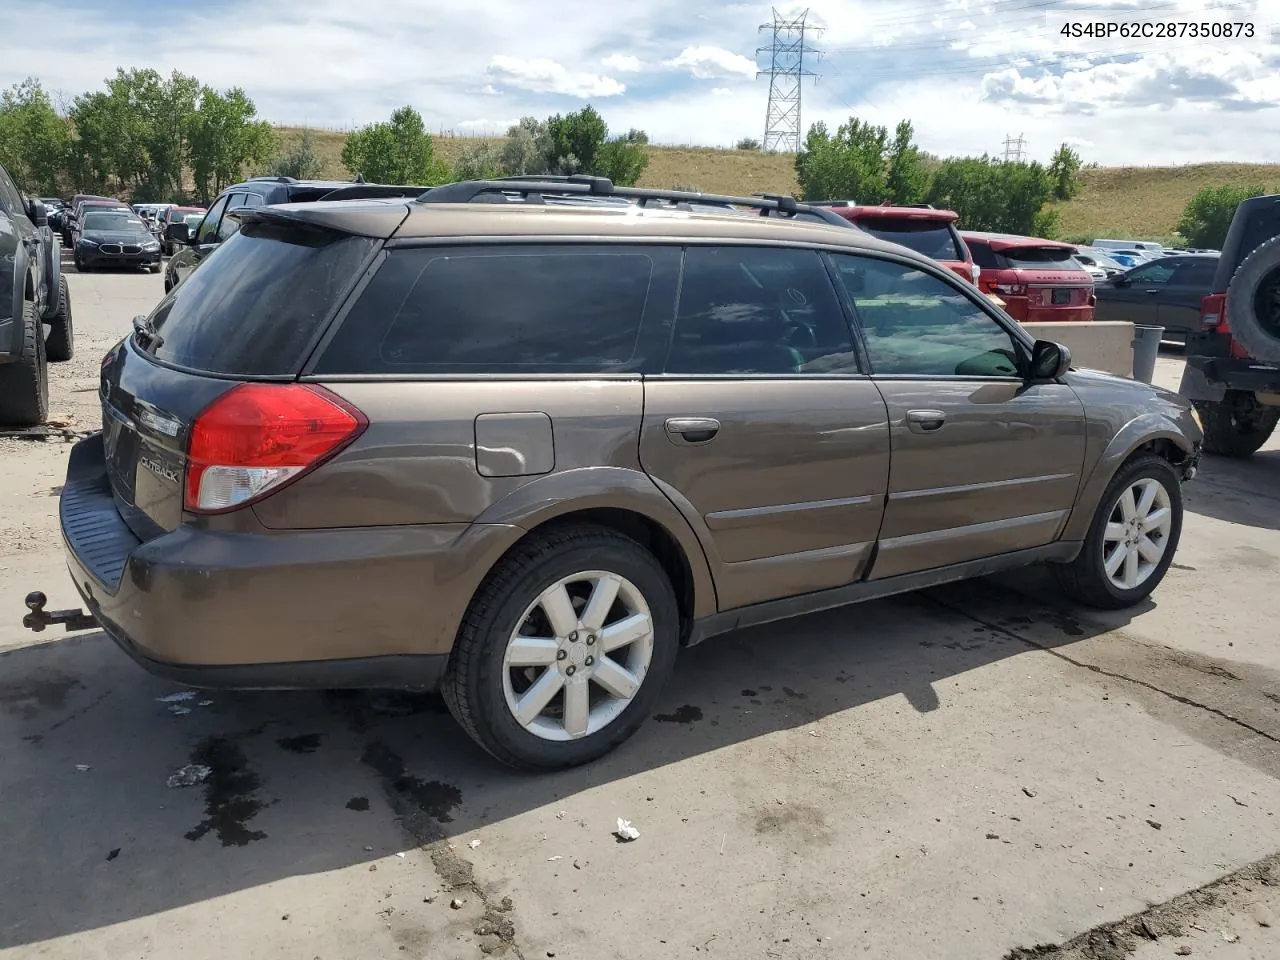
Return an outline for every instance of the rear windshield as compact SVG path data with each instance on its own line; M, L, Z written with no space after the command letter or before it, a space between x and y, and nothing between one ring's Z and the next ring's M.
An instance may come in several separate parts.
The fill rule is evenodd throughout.
M936 260L961 261L967 259L957 243L955 234L949 223L931 220L880 218L864 218L856 221L860 228L878 238L905 246L923 255Z
M1082 270L1081 266L1073 258L1072 249L1060 247L1019 247L1017 248L1005 248L998 253L1010 268L1026 267L1045 269Z
M156 359L202 372L236 376L295 376L331 313L379 244L377 240L253 221L223 243L158 305L150 317L157 339L141 341Z

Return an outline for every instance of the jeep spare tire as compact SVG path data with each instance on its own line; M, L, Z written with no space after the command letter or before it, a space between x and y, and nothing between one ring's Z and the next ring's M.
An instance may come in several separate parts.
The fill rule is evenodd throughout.
M1232 337L1255 360L1265 363L1280 364L1280 236L1258 246L1238 267L1228 286L1227 318Z

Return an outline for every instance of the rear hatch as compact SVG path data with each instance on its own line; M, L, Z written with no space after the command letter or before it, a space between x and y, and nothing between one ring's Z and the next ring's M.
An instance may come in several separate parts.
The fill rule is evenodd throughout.
M891 215L869 214L863 211L853 210L850 219L861 229L880 239L907 247L942 264L971 282L975 280L967 250L954 225L955 215L945 211L923 211L911 213L898 212Z
M995 251L1000 267L996 279L1002 287L1023 288L1030 308L1078 308L1090 305L1093 294L1093 278L1074 260L1072 250L1068 247L1056 245L1027 245L1023 246L1004 246Z
M177 527L183 520L189 444L197 417L242 383L292 383L336 312L381 245L378 239L272 215L289 209L266 207L244 217L241 231L220 245L202 266L164 298L148 316L135 319L135 332L111 350L103 360L100 384L106 468L118 509L138 538L145 540ZM402 203L388 233L397 227L406 210Z

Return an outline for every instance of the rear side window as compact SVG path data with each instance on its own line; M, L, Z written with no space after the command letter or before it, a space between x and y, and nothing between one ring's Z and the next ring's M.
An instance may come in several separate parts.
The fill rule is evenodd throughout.
M859 373L850 331L822 259L816 251L781 247L697 247L687 249L674 335L664 372L675 374L758 374L762 375Z
M220 246L158 305L150 318L158 338L145 348L159 360L207 373L238 376L295 376L321 333L324 320L353 283L379 243L373 239L264 223L251 223Z
M984 242L969 239L966 243L975 263L982 269L1000 269L1000 264L989 245Z
M642 330L649 311L668 323L679 255L677 248L563 245L511 246L394 249L352 308L316 365L316 374L622 373L643 370L650 353Z
M1212 285L1218 262L1218 258L1188 258L1186 263L1179 263L1169 283L1184 286L1202 288L1207 292Z
M963 251L958 242L958 236L949 223L944 221L906 218L892 218L873 217L856 220L860 228L878 238L907 247L931 259L953 261L966 259Z

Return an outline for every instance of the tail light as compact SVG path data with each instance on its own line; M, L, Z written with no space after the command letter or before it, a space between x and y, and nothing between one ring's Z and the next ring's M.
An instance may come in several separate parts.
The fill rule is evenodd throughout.
M243 383L226 392L199 414L192 425L188 447L184 503L186 510L199 513L214 513L245 506L295 480L333 456L359 436L369 423L361 412L325 388L308 384Z
M1221 324L1225 324L1226 306L1226 294L1210 294L1203 298L1201 304L1201 322L1204 327L1217 327Z
M998 294L1008 296L1026 296L1028 287L1024 284L1004 284L996 283L991 286L992 291Z

